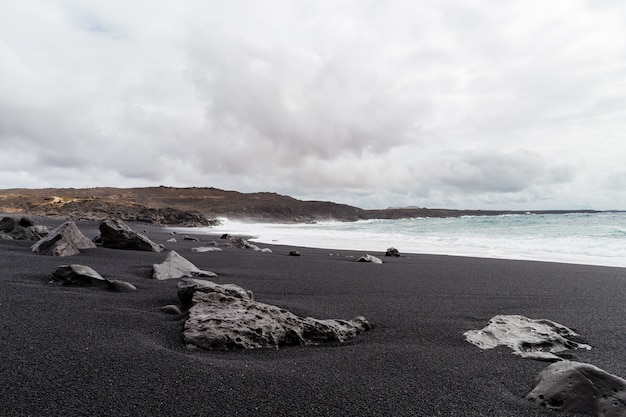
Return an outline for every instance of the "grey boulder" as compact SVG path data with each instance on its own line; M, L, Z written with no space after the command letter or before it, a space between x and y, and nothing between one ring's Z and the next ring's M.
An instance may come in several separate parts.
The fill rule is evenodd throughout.
M101 234L100 239L102 246L109 248L129 250L160 252L164 250L163 245L157 244L144 235L133 231L130 227L120 220L115 219L102 222L99 228Z
M3 217L0 221L0 232L6 232L4 233L10 232L14 228L17 223L14 218L10 217Z
M399 257L401 256L398 250L399 249L393 248L395 247L391 247L386 250L385 256L390 257Z
M370 328L369 322L361 315L350 320L322 320L309 317L301 317L279 307L254 301L252 293L233 284L221 285L208 281L193 279L185 279L178 283L178 292L181 302L186 305L191 305L188 318L184 326L183 339L187 345L212 350L227 350L235 348L253 349L258 348L277 348L285 346L319 344L329 342L342 342Z
M87 249L96 248L96 245L81 232L73 221L69 221L62 224L53 230L48 234L33 245L30 250L41 254L55 256L71 256L79 254L80 250Z
M214 277L218 276L214 272L202 270L173 250L168 253L164 262L160 264L153 264L153 272L152 277L159 280L176 279L184 277Z
M554 410L571 413L577 413L600 417L626 417L626 380L606 372L601 369L589 364L570 361L560 361L552 364L539 373L536 379L534 389L525 397L538 405Z

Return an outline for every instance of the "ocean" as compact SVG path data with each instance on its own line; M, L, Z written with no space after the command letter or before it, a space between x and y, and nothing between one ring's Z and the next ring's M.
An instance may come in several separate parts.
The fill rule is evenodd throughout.
M398 220L371 220L352 222L320 222L313 224L240 223L223 218L223 225L205 229L210 233L225 233L253 236L250 240L258 244L266 243L293 246L362 251L374 255L384 253L388 247L395 247L402 254L415 253L558 262L622 267L626 267L626 212L603 212L576 214L532 214L485 216L464 216L456 218L418 218Z

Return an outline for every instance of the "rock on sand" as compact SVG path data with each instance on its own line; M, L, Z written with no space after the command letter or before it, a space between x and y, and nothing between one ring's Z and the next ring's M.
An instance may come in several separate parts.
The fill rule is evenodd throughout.
M586 414L599 417L626 417L626 380L606 372L601 369L589 364L569 361L562 361L550 365L537 375L535 388L527 395L527 399L534 402L538 405L551 409L565 412Z
M570 339L577 335L573 330L552 321L543 319L535 320L519 315L499 315L492 318L487 326L480 330L470 330L463 333L467 341L483 349L490 349L502 345L507 346L512 349L513 353L526 358L555 361L563 359L554 354L556 353L577 348L592 349L589 345L576 342Z
M168 254L164 262L160 264L154 264L152 277L159 280L174 279L185 277L214 277L218 276L214 272L202 270L176 252L172 250Z
M322 320L309 317L300 317L282 308L254 301L251 292L232 284L220 285L207 281L192 279L185 279L178 283L179 297L184 304L192 305L189 311L189 317L185 324L183 336L185 343L201 348L225 350L236 348L244 348L248 349L297 345L318 344L326 342L342 342L371 327L369 323L362 315L351 320Z

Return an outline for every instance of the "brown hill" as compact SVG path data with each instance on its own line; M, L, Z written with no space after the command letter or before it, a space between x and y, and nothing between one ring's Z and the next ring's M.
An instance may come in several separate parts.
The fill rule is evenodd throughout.
M226 217L254 221L299 222L310 222L325 219L352 221L359 219L363 210L358 208L329 202L303 201L273 193L242 193L211 188L177 188L160 186L162 187L131 188L125 189L104 187L80 189L68 188L24 189L10 189L0 190L0 212L69 217L74 218L98 218L110 216L129 218L135 213L138 220L150 221L150 217L166 209L185 212L198 212L209 218Z
M71 188L15 189L0 190L0 212L11 213L23 213L71 218L100 219L110 217L158 223L182 223L189 224L202 223L198 213L207 218L226 217L242 220L272 222L311 222L323 220L353 221L372 218L393 219L420 217L453 217L465 215L490 215L524 213L520 211L455 210L418 208L395 208L375 210L367 210L347 205L321 201L304 201L270 192L247 193L200 187L180 188L160 186L141 188L113 188L105 187L78 189ZM532 213L563 213L572 211L536 211Z

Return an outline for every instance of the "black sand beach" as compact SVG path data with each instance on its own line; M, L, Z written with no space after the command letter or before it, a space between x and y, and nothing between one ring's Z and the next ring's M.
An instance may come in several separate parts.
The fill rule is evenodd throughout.
M626 376L626 269L536 262L421 255L386 258L383 266L354 262L363 253L299 248L302 257L287 256L293 247L269 246L273 254L226 248L223 252L195 253L190 249L203 244L191 241L164 242L171 237L167 228L130 224L136 230L184 256L200 268L218 273L217 283L233 283L253 291L257 300L277 305L303 316L348 319L358 315L366 316L374 328L343 344L220 352L186 349L181 334L185 317L169 315L159 309L166 304L178 304L176 280L160 281L150 279L152 264L162 262L167 252L157 253L115 250L98 247L69 258L48 257L30 252L32 242L0 240L0 416L462 416L556 416L565 414L539 408L523 398L532 388L535 375L549 364L515 356L506 348L482 350L464 340L463 332L484 327L495 314L514 314L549 319L576 330L593 349L571 351L571 359L590 363L618 376ZM63 287L47 284L58 265L70 263L89 265L106 278L132 282L139 291L119 293L88 287ZM76 223L90 239L97 234L97 222ZM205 243L217 238L196 234ZM53 227L62 221L48 220Z

